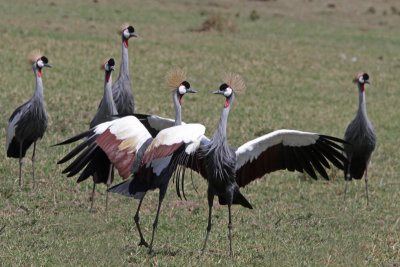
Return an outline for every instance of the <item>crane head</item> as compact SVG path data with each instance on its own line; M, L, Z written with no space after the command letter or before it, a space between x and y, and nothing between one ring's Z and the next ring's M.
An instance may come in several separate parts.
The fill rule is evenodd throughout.
M177 91L178 98L181 105L181 100L183 96L187 93L197 93L197 91L190 88L190 83L186 81L182 81L179 86L178 86L176 91Z
M42 69L40 68L47 67L52 68L52 66L47 62L49 62L47 57L43 56L39 58L36 62L37 68Z
M101 66L101 69L105 70L106 72L110 72L115 70L115 62L113 58L109 58L111 59L105 61Z
M212 92L215 94L220 94L225 96L226 97L225 108L229 106L232 101L233 101L232 96L239 92L239 93L244 91L246 87L244 81L240 75L233 73L226 73L224 76L224 82L220 87L218 91Z
M354 83L358 83L362 85L366 83L369 84L370 84L369 77L370 76L366 73L359 73L361 74L357 74L355 78L353 80Z
M121 25L118 31L118 33L122 35L122 37L123 43L126 48L128 48L128 40L132 37L139 37L135 34L135 30L134 27L128 24L129 23L125 23Z

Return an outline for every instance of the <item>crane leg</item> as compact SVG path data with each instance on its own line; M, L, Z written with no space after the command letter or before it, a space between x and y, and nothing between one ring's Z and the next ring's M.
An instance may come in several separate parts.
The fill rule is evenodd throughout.
M368 184L368 173L369 159L367 162L365 174L365 181L366 191L367 205L369 205L369 199Z
M230 248L230 256L233 257L234 255L233 256L232 241L232 232L231 234L232 229L231 214L231 204L228 204L229 218L228 228L229 232Z
M214 195L212 192L211 194L209 189L208 195L209 213L208 222L207 231L204 243L202 248L201 255L203 255L206 247L210 231L211 231L212 224L211 222L212 210Z
M140 200L135 216L134 215L134 220L140 236L140 243L138 244L139 246L143 245L148 248L149 246L147 242L145 240L142 234L141 229L139 223L139 213L144 197L144 195Z
M93 209L94 202L95 196L95 189L96 185L94 181L93 182L93 186L91 200L91 206L89 212L93 213L94 212Z
M347 168L346 176L345 179L346 177L346 182L344 196L344 203L346 200L346 196L348 188L348 184L351 176L350 171L351 161L351 157L349 157L349 160Z
M153 224L152 238L150 243L149 250L149 255L153 250L153 242L156 229L157 228L159 215L162 202L166 192L167 187L168 183L167 185L160 188L159 202L157 212L156 217Z
M22 147L23 143L21 142L20 141L19 154L19 186L22 186L22 167L23 163L22 154Z
M112 164L110 164L108 177L106 185L107 186L106 197L106 206L105 211L107 215L108 213L108 208L109 198L109 194L108 189L110 188L113 172L114 168Z
M35 140L34 144L32 156L32 162L33 178L33 186L34 188L36 184L35 181L35 164L34 166L35 160L35 156L36 146L36 142Z

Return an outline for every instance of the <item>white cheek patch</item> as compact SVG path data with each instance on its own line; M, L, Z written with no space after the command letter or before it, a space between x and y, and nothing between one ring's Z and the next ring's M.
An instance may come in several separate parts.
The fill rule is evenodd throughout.
M181 95L182 95L186 93L186 87L182 85L180 86L179 86L178 90Z
M359 77L359 81L360 83L364 83L364 79L361 75L361 77Z
M229 97L232 93L232 89L229 87L225 90L224 95L225 97Z
M130 34L128 30L126 28L123 33L123 35L127 40L130 36Z
M40 69L41 68L45 65L44 64L42 60L38 60L40 61L37 61L37 65Z
M107 71L109 71L109 67L108 63L105 63L104 65L104 69Z

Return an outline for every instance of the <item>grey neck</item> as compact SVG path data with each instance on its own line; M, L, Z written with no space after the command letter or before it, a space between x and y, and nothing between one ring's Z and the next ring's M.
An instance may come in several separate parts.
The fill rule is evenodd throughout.
M41 72L41 69L37 68L36 63L34 63L33 67L34 75L35 73L36 83L36 89L33 97L38 99L43 100L43 86L42 79L43 78L39 77L39 72Z
M181 105L179 101L179 98L177 90L174 90L172 95L175 111L175 122L174 124L175 126L180 125L182 124L181 113Z
M122 35L122 54L120 68L120 76L123 75L129 76L129 59L128 48L124 46L126 45L124 43L125 39ZM127 40L126 40L127 42L129 41Z
M235 98L234 94L232 91L232 95L226 100L229 101L229 105L226 107L224 107L221 114L219 123L217 128L212 139L214 142L214 140L218 142L221 141L226 141L226 135L227 121L230 110Z
M358 83L359 95L359 103L358 114L356 115L367 118L366 102L365 97L365 92L366 91L362 90L364 86L363 84Z
M112 92L112 72L109 72L105 71L104 88L103 101L104 99L105 104L109 106L113 114L117 114L117 110L113 99ZM109 74L109 79L107 82L107 77Z

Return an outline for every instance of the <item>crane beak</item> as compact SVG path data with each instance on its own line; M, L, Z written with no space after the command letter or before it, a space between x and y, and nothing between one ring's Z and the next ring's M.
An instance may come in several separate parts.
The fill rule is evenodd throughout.
M217 90L219 91L214 91L213 94L223 94L223 91Z
M364 83L371 84L370 81L366 80L365 82L364 80Z
M138 35L134 33L130 33L130 37L138 37Z
M52 65L51 65L47 63L43 65L50 68L52 68Z
M113 67L112 65L110 68L111 71L114 71L115 69L114 65Z
M197 93L197 91L195 90L189 89L188 88L186 92L189 93Z

